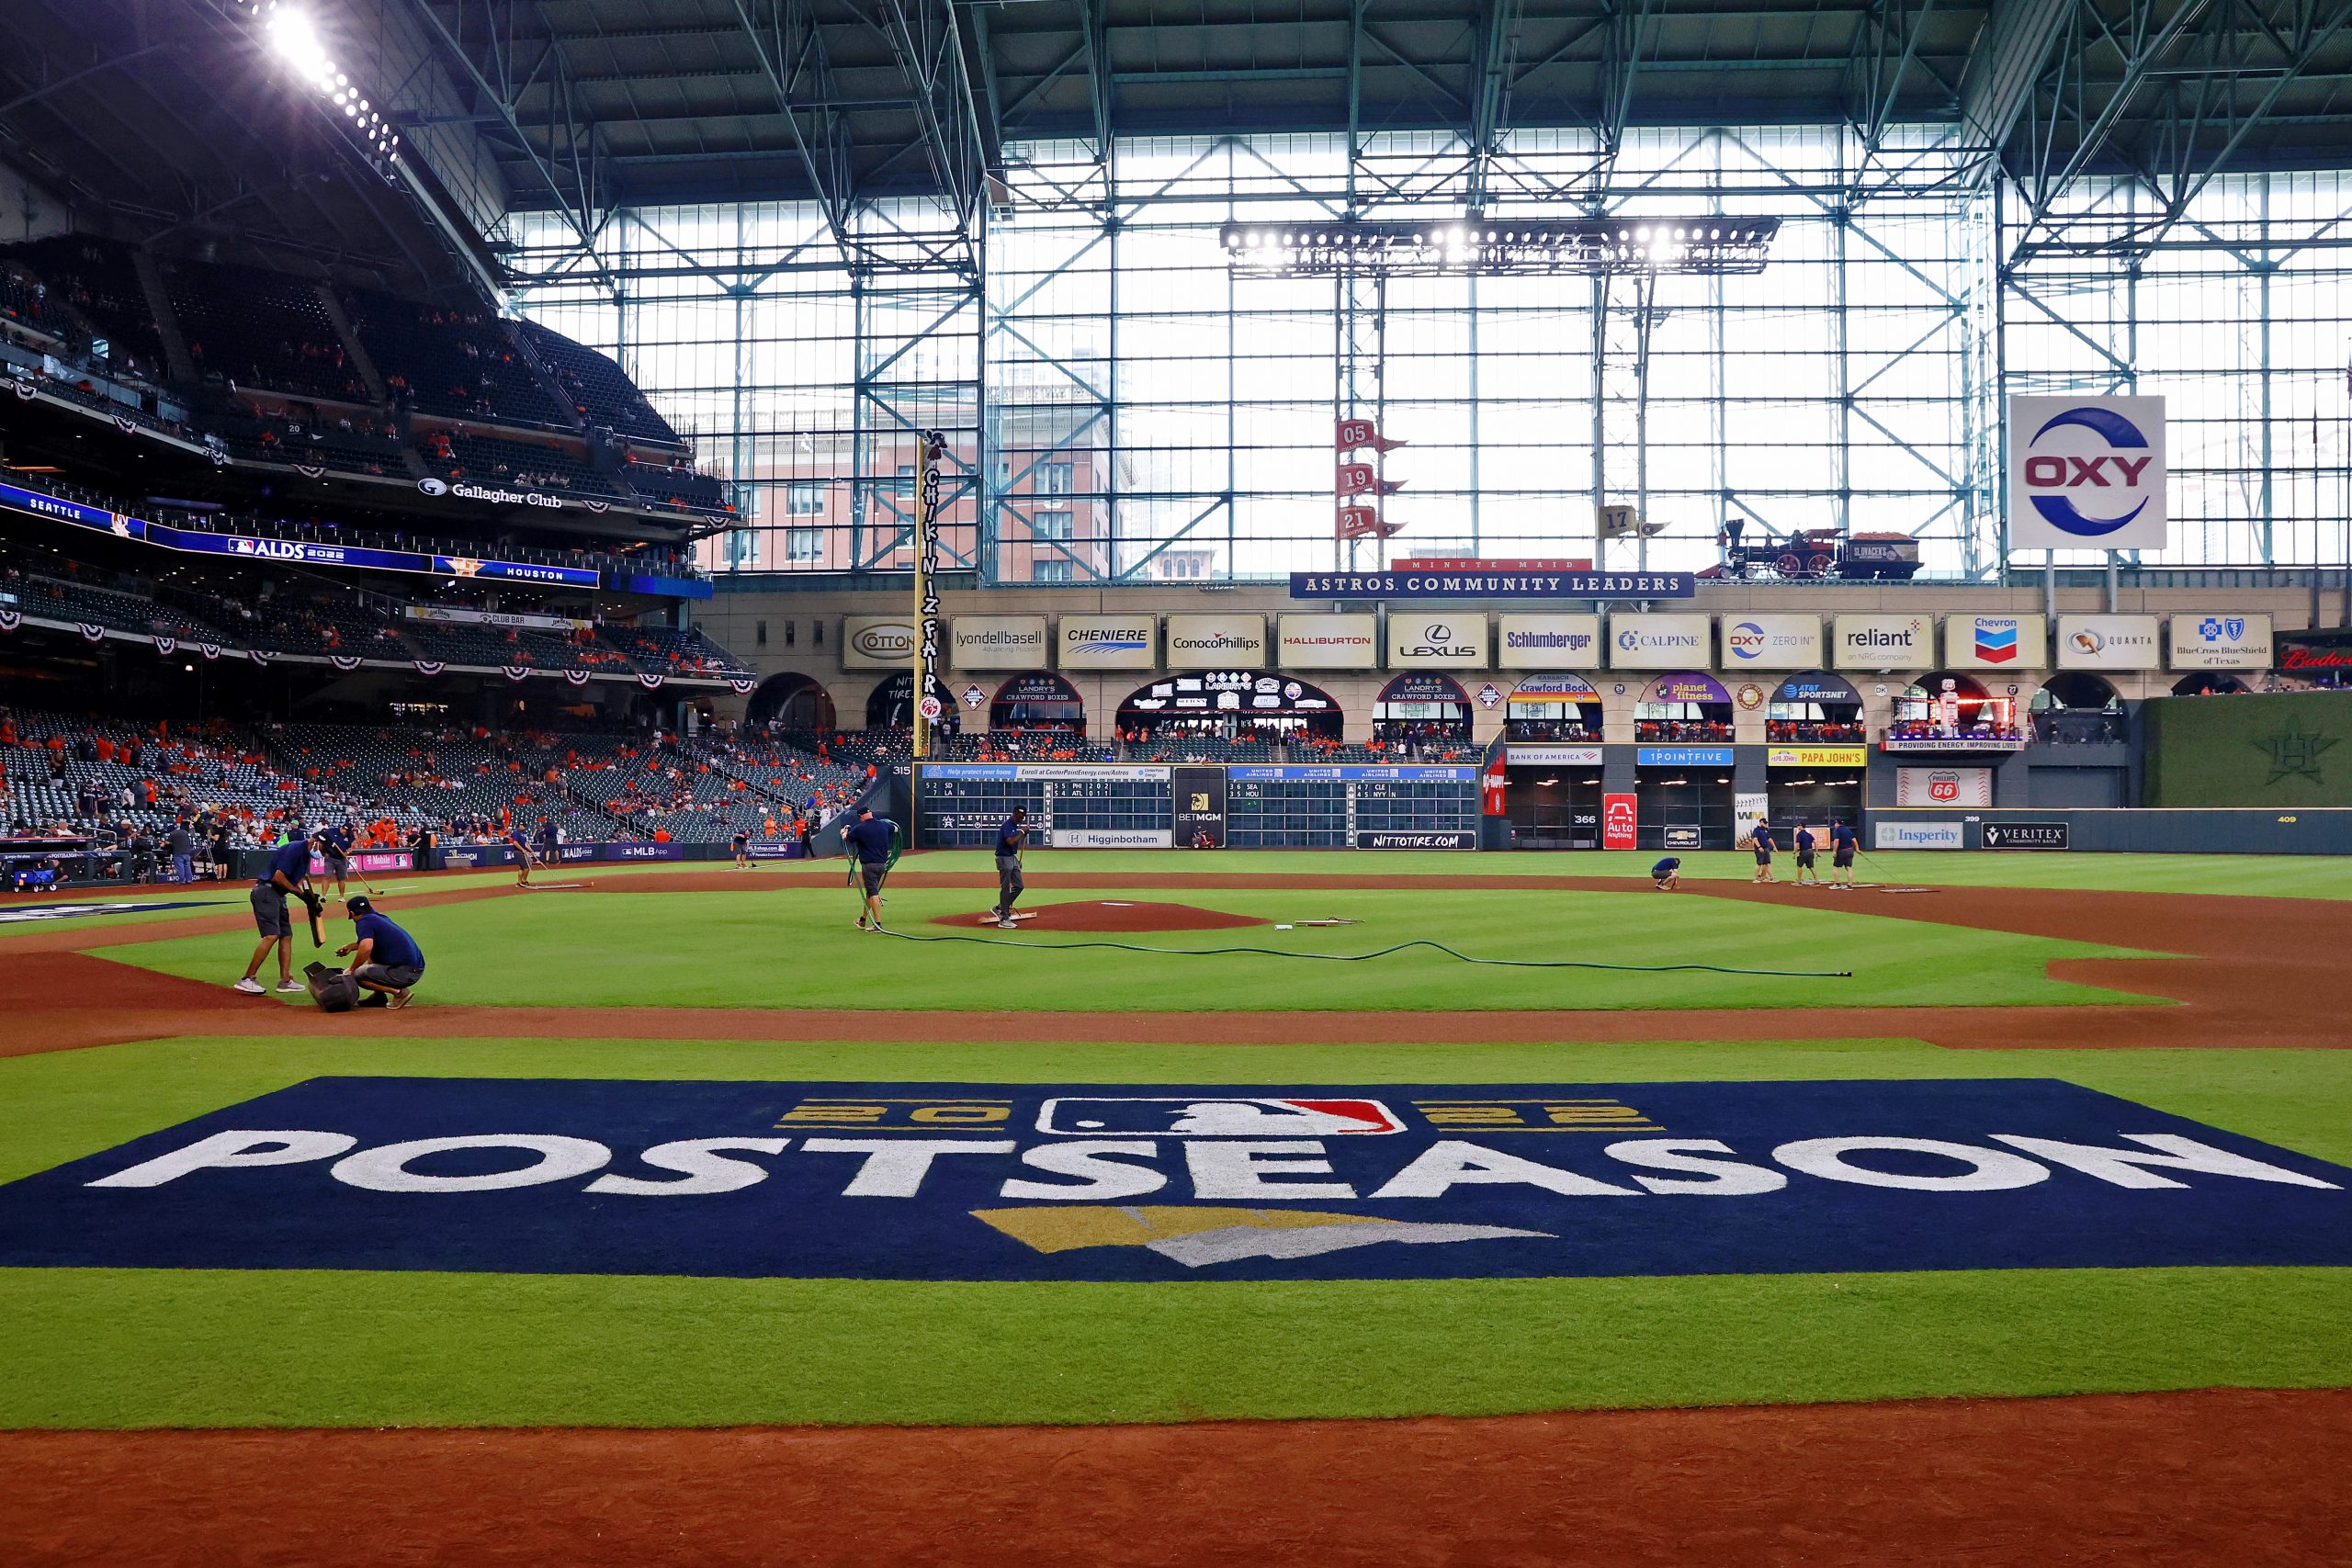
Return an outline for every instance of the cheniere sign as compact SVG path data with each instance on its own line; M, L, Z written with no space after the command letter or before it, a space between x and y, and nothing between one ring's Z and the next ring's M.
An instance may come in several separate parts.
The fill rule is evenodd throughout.
M1258 1280L1654 1275L1964 1269L2352 1265L2352 1170L2055 1079L1318 1086L898 1084L318 1077L0 1187L0 1266L414 1270L931 1280Z

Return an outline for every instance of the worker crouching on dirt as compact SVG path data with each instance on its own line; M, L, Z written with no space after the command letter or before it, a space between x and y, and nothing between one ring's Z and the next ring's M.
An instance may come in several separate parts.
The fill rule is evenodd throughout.
M358 1005L406 1008L425 969L425 960L418 944L404 930L374 909L369 899L362 896L346 901L346 911L355 923L356 942L338 950L337 955L352 957L345 974L361 988L372 994Z

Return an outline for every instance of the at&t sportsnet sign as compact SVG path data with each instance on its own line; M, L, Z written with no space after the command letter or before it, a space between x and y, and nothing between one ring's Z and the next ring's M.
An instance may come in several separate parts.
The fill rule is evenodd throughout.
M1983 1269L2352 1265L2352 1170L2074 1085L2048 1079L1593 1084L1307 1086L901 1084L317 1077L0 1188L0 1266L470 1271L947 1280L1238 1280L1662 1275Z
M2020 397L2008 400L2010 547L2017 549L2162 549L2168 544L2165 400L2160 397Z

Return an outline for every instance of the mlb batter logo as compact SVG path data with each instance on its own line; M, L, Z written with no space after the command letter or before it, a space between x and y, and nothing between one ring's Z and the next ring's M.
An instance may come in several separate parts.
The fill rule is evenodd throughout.
M1988 664L1999 664L2012 661L2018 657L2019 643L2019 628L2017 620L1978 618L1975 623L1974 649L1977 658Z
M1190 1138L1251 1137L1321 1138L1333 1136L1396 1134L1404 1131L1404 1124L1382 1101L1356 1099L1329 1100L1271 1097L1210 1099L1196 1097L1049 1098L1041 1107L1036 1130L1045 1134Z

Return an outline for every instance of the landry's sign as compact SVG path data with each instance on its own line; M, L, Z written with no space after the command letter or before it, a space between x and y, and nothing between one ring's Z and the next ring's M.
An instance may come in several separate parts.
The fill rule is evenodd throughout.
M2352 1266L2352 1169L2056 1079L1349 1085L1052 1085L316 1077L0 1187L0 1267L393 1269L956 1280L1119 1280L1532 1277L2170 1266Z
M1648 572L1388 570L1385 571L1292 573L1290 596L1295 599L1590 599L1690 598L1695 592L1695 579L1690 573Z

